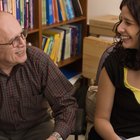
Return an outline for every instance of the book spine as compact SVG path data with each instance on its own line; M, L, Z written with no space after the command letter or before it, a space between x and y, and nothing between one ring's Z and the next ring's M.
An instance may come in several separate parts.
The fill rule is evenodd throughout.
M11 0L12 12L13 16L16 17L16 1L15 0Z
M24 28L24 0L21 1L21 0L20 1L20 23L22 28Z
M46 24L46 0L42 0L42 25Z
M65 0L66 4L67 11L69 16L69 19L71 19L75 17L73 8L72 1L70 0Z
M67 19L64 5L64 1L62 0L58 0L59 3L62 16L62 20L65 21L67 20L65 19Z
M3 11L7 12L8 10L7 0L3 0L2 2L3 6Z
M46 6L47 20L47 24L53 24L54 23L53 10L52 4L52 0L46 0Z
M20 0L16 0L16 18L19 22L20 24Z
M30 19L29 22L29 26L32 30L34 26L33 10L33 0L30 0L29 3L29 16L30 14L29 19Z
M81 4L79 0L77 0L78 2L79 7L80 11L80 14L83 15L83 12Z
M58 23L59 21L58 9L58 5L56 0L52 0L53 11L54 19L54 23Z
M55 0L57 1L58 10L59 22L62 21L62 14L60 6L59 0Z
M24 25L27 30L29 27L29 0L26 0L25 5L25 15L24 19L25 17L25 21Z

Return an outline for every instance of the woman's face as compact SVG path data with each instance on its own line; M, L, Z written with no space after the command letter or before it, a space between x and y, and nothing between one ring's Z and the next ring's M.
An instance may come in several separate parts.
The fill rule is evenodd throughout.
M128 8L126 7L128 6L123 6L120 16L121 22L118 27L117 30L121 35L122 40L123 42L122 44L124 48L138 48L138 41L139 31L140 29L138 25L132 16Z

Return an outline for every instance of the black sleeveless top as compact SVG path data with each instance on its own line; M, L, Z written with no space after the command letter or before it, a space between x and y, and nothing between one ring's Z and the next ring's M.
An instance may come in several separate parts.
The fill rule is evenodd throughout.
M133 91L125 87L124 82L124 68L122 64L121 65L121 60L118 53L114 51L107 57L104 63L104 66L109 76L109 77L116 89L115 90L115 95L113 107L112 111L111 118L110 120L115 132L119 135L128 138L140 135L140 105L137 101L134 95Z

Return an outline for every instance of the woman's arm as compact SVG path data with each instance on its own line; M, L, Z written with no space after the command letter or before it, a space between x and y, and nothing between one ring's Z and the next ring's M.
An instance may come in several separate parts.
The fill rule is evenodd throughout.
M121 139L114 131L112 126L110 122L110 118L112 110L114 100L115 88L110 79L105 69L106 68L103 68L100 75L98 87L97 99L96 104L96 108L94 121L95 125L95 129L100 136L105 140L121 140Z

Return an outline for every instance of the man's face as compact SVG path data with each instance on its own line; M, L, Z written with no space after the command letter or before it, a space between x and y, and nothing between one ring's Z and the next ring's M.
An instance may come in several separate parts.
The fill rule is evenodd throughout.
M11 17L9 17L5 17L4 22L0 22L0 28L2 27L4 28L0 29L1 33L0 38L0 64L2 64L8 66L12 66L12 67L16 65L16 64L23 63L25 62L27 58L26 49L26 40L22 33L22 30L19 24L15 19L10 16ZM7 18L8 18L8 21L10 21L11 24L7 23L5 23L7 20ZM10 18L12 19L9 19Z

